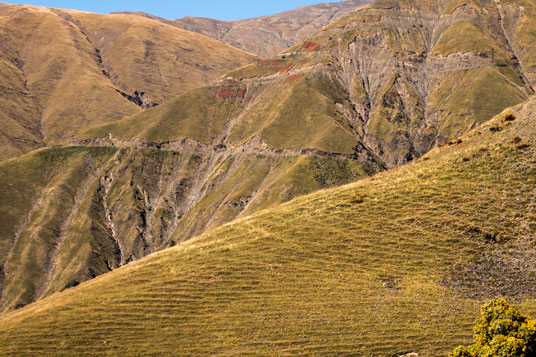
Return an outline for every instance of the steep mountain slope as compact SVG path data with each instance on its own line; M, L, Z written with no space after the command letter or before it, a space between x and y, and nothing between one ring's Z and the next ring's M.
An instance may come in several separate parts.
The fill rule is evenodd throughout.
M320 188L349 182L381 169L371 164L365 165L348 157L326 157L316 153L297 153L223 151L167 151L154 148L72 147L41 150L0 164L0 193L3 201L0 207L0 310L5 311L20 307L52 293L80 283L229 221Z
M277 56L280 52L310 37L322 27L356 9L363 6L370 4L373 0L346 0L336 3L328 3L305 6L292 10L273 15L250 19L226 22L207 18L191 17L185 17L176 21L184 29L202 34L225 42L239 48L266 58Z
M458 344L468 343L481 300L500 295L516 299L528 313L536 312L535 296L536 178L536 101L534 97L530 102L516 107L449 145L434 150L415 163L391 170L346 186L318 192L215 229L199 237L4 316L0 320L0 343L5 354L29 355L37 353L193 355L208 354L327 354L394 355L416 352L423 356L444 355Z
M41 203L44 216L33 208L41 199L38 193L65 189L62 176L51 172L15 215L11 215L0 238L4 242L2 310L12 309L194 236L218 225L326 186L342 183L417 159L435 146L452 140L509 106L524 100L532 91L530 85L534 72L529 39L536 35L525 25L534 19L534 5L517 0L498 6L493 2L396 2L378 2L324 28L318 35L288 51L284 58L260 61L234 71L211 86L195 89L156 107L122 120L92 128L79 136L77 145L117 150L87 184L83 178L73 185L60 210L55 208L59 201L50 195ZM15 172L9 171L18 161L3 165L5 188L33 169L23 165ZM38 267L23 247L45 252L45 262ZM92 218L79 204L97 199L98 215ZM51 230L41 232L46 238L35 239L35 229L49 221ZM118 242L98 249L87 249L98 241L111 239ZM71 165L82 165L76 161L62 165L59 173L71 172ZM25 197L26 185L13 190L14 197ZM89 234L79 233L92 226L106 228ZM7 200L2 209L10 213L14 204ZM71 238L77 243L56 245Z
M335 22L321 30L316 36L290 50L279 59L263 60L230 73L227 78L210 87L174 99L164 106L121 121L95 128L82 135L81 139L115 138L133 146L136 139L144 139L156 144L180 146L183 139L190 138L203 145L233 147L260 142L273 150L296 149L310 149L347 154L356 153L387 167L399 165L421 156L437 144L450 140L477 126L506 107L520 103L533 93L532 86L536 69L532 57L536 36L530 24L536 19L535 4L521 0L515 0L499 5L492 1L424 1L377 2Z
M3 100L0 104L0 117L2 124L0 130L1 160L18 155L41 146L69 143L72 136L92 126L120 119L165 101L179 94L210 82L232 69L251 62L255 57L221 42L142 17L125 15L100 15L75 11L50 9L41 7L0 4L0 37L2 44L0 52L0 88Z

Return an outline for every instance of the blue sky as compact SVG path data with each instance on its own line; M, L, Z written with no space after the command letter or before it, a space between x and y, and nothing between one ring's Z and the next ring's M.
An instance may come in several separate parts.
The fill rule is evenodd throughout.
M316 1L312 0L269 0L265 1L253 0L178 0L174 1L152 0L86 0L34 0L20 1L0 0L2 2L14 4L29 4L60 8L76 9L100 13L107 13L117 11L141 11L169 19L176 19L185 16L198 16L209 17L224 20L235 20L273 14L301 6L325 2L339 2L335 0Z

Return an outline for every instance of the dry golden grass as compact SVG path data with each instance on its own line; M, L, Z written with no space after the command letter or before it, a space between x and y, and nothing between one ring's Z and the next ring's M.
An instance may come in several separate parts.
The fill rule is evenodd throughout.
M351 105L345 97L345 90L339 80L329 73L318 71L310 71L290 82L285 82L287 76L281 75L275 79L256 82L218 83L209 87L203 87L177 97L157 107L119 121L94 127L79 136L83 139L107 138L110 133L114 138L123 140L146 139L154 143L172 142L190 138L202 143L216 146L224 140L225 144L239 146L260 137L268 148L277 150L292 149L296 150L315 149L325 152L350 155L354 153L354 148L359 141L359 137L345 116L343 108ZM227 92L236 95L228 98L221 98ZM261 150L263 145L256 144Z
M127 14L102 15L70 10L62 10L59 14L78 26L82 32L88 36L91 42L100 52L105 67L114 81L124 90L128 89L147 93L155 103L162 103L195 88L208 84L231 70L253 62L256 56L216 40L144 17Z
M455 143L433 151L420 161L343 187L318 192L223 226L181 245L154 255L0 318L0 343L3 353L21 355L105 355L201 355L216 354L233 355L256 354L274 355L319 354L394 355L417 351L425 356L443 355L457 345L470 342L471 331L481 300L496 295L495 286L508 285L509 279L528 279L528 284L511 284L506 294L516 298L528 313L536 311L531 288L536 278L529 268L514 264L519 255L532 254L535 234L536 161L534 112L536 105L535 101L511 110L517 119L506 126L502 115ZM487 274L466 275L469 267L487 267L493 272L496 266L479 258L494 255L507 266L492 284ZM511 142L519 136L532 145L522 150ZM499 132L488 129L497 122L503 128Z
M0 142L2 149L0 160L18 155L41 146L68 143L74 135L93 126L118 120L141 111L141 107L124 97L143 92L146 105L158 104L199 86L206 85L231 70L254 61L254 56L224 43L153 20L133 15L101 15L77 11L49 9L41 7L0 4L0 39L2 46L0 53L0 91L3 100L0 104L0 118L3 124L0 130Z
M329 186L346 183L368 175L374 167L351 159L317 157L312 155L292 156L269 156L253 154L187 153L154 149L119 149L112 147L61 147L34 151L21 157L0 163L0 305L0 313L12 310L105 273L126 263L190 238L232 220L240 215L244 216Z

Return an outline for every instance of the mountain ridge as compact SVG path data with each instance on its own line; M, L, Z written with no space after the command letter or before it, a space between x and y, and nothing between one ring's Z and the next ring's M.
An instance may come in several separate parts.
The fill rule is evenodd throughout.
M238 354L321 353L402 355L411 351L423 356L442 355L471 340L471 330L482 300L500 293L515 299L529 313L536 311L534 300L526 298L536 277L526 260L535 261L532 253L535 228L534 182L536 98L532 96L529 101L504 111L493 119L448 145L435 149L415 162L348 185L317 192L224 225L176 247L155 254L19 310L0 317L0 340L8 353L31 354L38 350L48 353L93 353L212 354L233 351ZM495 283L489 284L490 273Z
M252 61L255 57L225 44L206 37L137 16L119 15L101 15L84 12L31 6L0 4L0 35L3 41L0 65L0 76L2 92L6 95L2 108L2 121L7 124L0 132L3 148L0 161L42 146L69 143L71 138L79 132L94 125L120 119L165 101L180 93L211 82L229 70Z
M534 4L523 0L510 0L499 8L494 1L453 1L449 2L409 1L390 2L378 1L330 24L310 38L272 59L262 59L233 71L211 85L191 90L158 106L122 120L90 128L71 142L82 147L60 147L37 152L0 166L5 198L0 239L6 253L0 257L2 267L2 310L7 311L82 282L228 222L277 205L303 194L345 183L425 157L433 147L456 144L458 137L480 126L507 107L526 101L532 93L534 33L529 30L535 18ZM101 176L85 191L84 179L102 161L107 162ZM45 169L39 179L29 180L26 175L46 163L59 171ZM70 242L59 246L61 251L56 253L57 241ZM72 221L66 231L61 224ZM79 191L84 203L79 205Z
M387 167L400 165L422 155L439 143L451 140L485 121L505 108L522 102L532 94L533 66L529 51L522 51L517 43L506 38L504 26L517 27L520 32L526 22L536 18L533 4L526 7L524 16L508 24L496 23L495 18L509 17L498 14L507 11L490 1L480 12L465 7L450 9L448 4L432 9L420 3L394 10L378 2L329 24L312 38L284 52L280 58L260 61L229 73L226 78L201 91L209 102L213 96L229 95L228 100L240 103L234 117L220 124L229 126L232 130L226 134L214 127L225 139L224 144L241 144L257 134L274 149L281 149L281 133L273 134L278 127L298 126L292 145L351 154L356 144L363 146L372 156L381 158L377 163ZM165 110L161 108L128 119L88 130L80 139L102 138L111 133L117 139L130 140L140 137L156 143L181 140L186 136L201 138L200 133L186 130L175 132L167 116L183 116L172 111L174 106L190 107L187 97L178 97L167 103ZM306 101L312 90L327 98L326 106L315 111L330 118L345 134L328 134L318 139L324 142L320 148L313 138L322 130L312 130L312 125L325 125L329 120L309 120L316 117L308 109L297 106L298 101ZM328 150L325 141L340 144ZM192 116L200 115L191 108ZM330 135L337 136L343 140L335 140Z
M311 36L322 27L332 21L358 8L370 4L373 0L346 0L334 3L324 3L302 6L296 9L286 11L275 14L240 20L225 21L209 18L187 16L176 20L159 19L159 20L181 28L208 36L225 42L236 47L255 54L261 57L268 58L276 56L282 51ZM154 18L152 14L138 13L138 15Z

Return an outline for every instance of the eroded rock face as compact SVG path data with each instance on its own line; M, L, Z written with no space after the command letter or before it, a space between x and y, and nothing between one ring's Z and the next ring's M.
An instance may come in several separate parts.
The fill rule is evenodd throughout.
M533 93L535 69L534 46L536 39L528 24L536 23L535 3L521 0L501 4L492 0L482 2L463 1L378 1L327 26L299 47L286 52L277 69L291 74L297 66L316 64L339 80L345 89L352 110L344 112L345 119L351 122L361 142L380 158L387 167L397 166L422 155L434 146L450 140L479 125L507 107L520 103ZM251 77L250 73L243 71L235 77Z
M158 149L158 145L142 140L123 142L114 140L115 146L76 147L41 150L8 162L0 163L0 193L2 197L0 224L0 312L15 309L41 298L76 285L199 234L209 229L321 188L347 183L380 170L377 166L363 164L346 156L329 157L316 152L281 152L265 149L260 141L234 148L211 147L188 140L167 145L164 149Z

